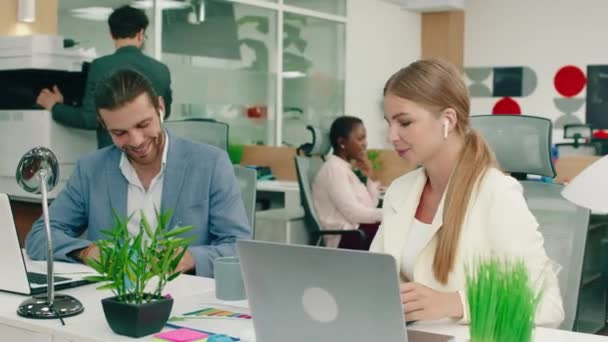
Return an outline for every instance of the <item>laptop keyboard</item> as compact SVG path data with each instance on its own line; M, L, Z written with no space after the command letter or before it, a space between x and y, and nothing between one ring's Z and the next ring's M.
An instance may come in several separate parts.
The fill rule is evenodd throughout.
M46 274L31 272L27 272L28 280L30 284L46 285L47 283L47 276ZM70 280L70 278L55 276L54 278L54 282L56 282Z

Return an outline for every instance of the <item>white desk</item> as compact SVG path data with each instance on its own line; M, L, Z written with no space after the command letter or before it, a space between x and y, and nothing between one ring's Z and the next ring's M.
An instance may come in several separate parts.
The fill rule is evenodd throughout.
M117 335L112 332L105 319L102 312L99 317L77 322L74 324L57 329L54 333L54 342L94 342L117 341L132 341L137 339ZM207 319L193 319L182 322L175 322L175 324L186 325L192 328L224 334L241 338L244 342L256 340L251 320ZM188 297L184 297L175 300L172 312L174 316L206 307L223 307L237 312L248 313L247 305L246 301L228 303L228 307L224 306L227 302L218 301L215 297L214 291L211 288L210 291ZM140 340L147 341L153 340L153 336L140 338Z
M299 192L299 184L295 181L290 181L268 180L258 180L256 188L261 191L270 191L279 192L294 191Z
M71 294L83 302L85 309L83 314L65 319L67 325L62 327L58 320L34 320L22 318L15 314L16 306L26 297L4 293L0 293L0 334L2 341L89 342L114 341L130 341L135 339L114 335L106 322L102 311L100 299L110 295L108 291L97 291L94 284L60 292ZM214 283L212 279L189 276L181 276L167 286L166 291L172 295L175 300L172 314L177 315L209 305L218 305L227 304L216 301L214 293ZM250 320L197 319L179 323L188 325L194 328L226 334L239 337L245 342L254 340L253 325ZM607 341L607 337L594 335L582 334L543 328L538 328L535 332L535 341L560 342L573 341L584 342ZM455 336L457 341L466 341L468 337L468 327L442 322L433 322L413 325L412 329L442 333ZM246 313L247 301L230 303L234 306L242 308ZM152 336L139 339L145 341L152 341Z
M263 198L270 200L270 210L262 210L256 212L255 240L260 240L286 243L305 244L309 244L310 236L304 220L304 210L301 204L299 184L293 181L258 181L256 186L258 193L258 199Z
M595 335L572 332L554 329L542 328L536 328L534 334L533 341L540 342L574 342L586 342L607 341L608 337L604 336ZM469 340L468 326L451 324L441 321L437 322L418 323L410 327L416 330L432 332L455 336L457 342L464 342Z
M16 314L17 307L27 296L4 293L0 293L0 336L2 341L40 341L51 342L57 331L62 329L59 319L47 320L38 320L23 318ZM83 323L88 329L86 336L98 333L92 330L88 328L91 321L99 322L99 326L111 331L105 320L100 299L111 296L111 292L96 290L97 285L93 284L60 291L60 293L71 294L83 303L85 310L82 314L65 319L66 328L78 327ZM166 292L171 294L176 303L187 302L186 297L201 295L214 289L214 281L211 279L192 276L182 276L167 285Z
M262 180L257 182L256 188L258 192L263 192L280 193L284 194L284 200L283 207L287 209L294 210L301 208L300 192L298 183L294 181L274 181Z

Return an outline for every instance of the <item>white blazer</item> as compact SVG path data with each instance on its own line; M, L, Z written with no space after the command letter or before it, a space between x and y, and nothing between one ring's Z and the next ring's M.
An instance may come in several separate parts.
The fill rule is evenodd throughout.
M536 325L556 327L564 320L564 310L556 276L544 249L542 235L537 231L538 223L528 208L524 198L521 184L513 178L504 174L497 169L491 168L485 174L472 194L465 217L456 254L454 266L448 277L448 283L442 284L434 276L432 266L438 238L434 236L418 255L411 280L439 291L458 291L463 304L464 316L461 323L469 323L469 311L465 293L465 264L483 256L492 256L523 259L530 272L531 280L545 287L535 320ZM419 168L395 180L388 189L384 199L382 224L370 247L370 251L390 254L396 259L398 270L401 269L401 258L405 241L411 228L427 176L423 169ZM443 198L432 222L433 227L442 225L443 209Z

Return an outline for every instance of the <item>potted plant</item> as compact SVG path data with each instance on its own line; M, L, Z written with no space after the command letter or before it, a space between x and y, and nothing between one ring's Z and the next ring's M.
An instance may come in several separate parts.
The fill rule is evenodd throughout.
M471 342L532 342L535 315L542 293L542 288L534 291L526 266L522 260L502 260L495 258L490 258L476 263L473 268L467 268L466 285L466 294L469 305L470 321L469 329Z
M114 296L101 300L107 322L115 333L133 337L140 337L160 331L169 318L174 299L163 297L162 292L166 284L176 278L180 273L176 269L188 246L194 238L179 237L191 230L192 226L177 227L171 230L166 230L172 211L162 214L156 213L158 225L153 231L143 212L141 212L141 221L139 233L134 236L128 232L128 223L133 215L125 219L119 217L114 213L115 222L112 230L102 231L107 239L96 242L99 249L99 260L89 258L85 262L97 271L99 275L88 277L88 280L103 283L98 290L112 290Z

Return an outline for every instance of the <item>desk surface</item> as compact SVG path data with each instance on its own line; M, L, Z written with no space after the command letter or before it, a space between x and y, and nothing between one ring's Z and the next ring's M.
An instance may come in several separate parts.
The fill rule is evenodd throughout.
M299 192L299 186L297 182L293 181L283 181L271 180L273 181L265 180L257 181L256 189L259 191L282 192L288 192L295 191Z
M592 342L607 341L608 337L596 335L579 333L554 329L542 328L540 327L535 329L533 341L540 342L570 342L574 341L579 342ZM416 330L432 332L455 336L457 342L468 342L469 340L468 326L464 325L457 325L443 321L437 321L439 322L415 323L411 328Z
M101 308L101 298L110 296L109 291L99 291L95 289L96 285L89 285L60 292L74 296L84 303L85 309L83 314L65 319L66 326L62 326L58 320L34 320L22 318L16 315L15 311L19 303L27 297L5 293L0 293L0 336L6 337L15 336L14 331L23 331L20 337L27 336L30 340L63 342L72 341L76 342L129 341L134 339L116 335L111 330L107 324ZM168 285L166 289L175 299L172 315L177 315L207 306L215 306L222 307L226 305L248 312L246 301L234 302L221 302L215 299L214 290L214 283L212 279L183 275ZM180 323L195 328L239 337L244 341L254 341L255 337L252 320L195 319ZM536 328L534 341L578 341L583 342L606 341L608 337L576 333L552 329ZM443 321L433 322L415 324L411 329L435 332L456 336L456 341L468 341L468 327L454 324ZM153 337L143 337L142 341L151 341Z
M111 295L110 291L100 291L96 290L97 285L92 284L75 288L60 291L58 292L72 295L83 303L85 310L82 314L65 319L66 326L62 327L59 320L38 320L22 318L15 313L19 304L29 297L7 293L0 293L0 334L3 340L7 336L5 331L12 331L17 328L38 336L51 336L47 341L53 341L52 337L59 331L64 330L68 331L83 326L86 331L78 341L85 341L88 336L99 336L103 328L113 335L105 320L100 300ZM190 296L199 296L214 289L214 283L213 279L184 275L167 285L166 292L171 294L177 303L189 302L183 298ZM99 322L99 331L91 329L92 322ZM114 335L111 339L106 338L105 341L114 340L118 336ZM90 339L96 342L97 339Z
M109 328L101 312L99 317L61 328L55 331L55 342L77 342L127 341L134 340L129 338L116 336ZM197 319L183 323L193 328L227 334L233 336L240 337L244 342L256 340L252 321L246 320ZM573 341L582 342L607 341L608 337L570 332L553 329L536 328L534 341L569 342ZM468 326L454 324L443 321L414 324L410 329L440 333L455 336L458 342L469 341ZM172 314L180 314L201 308L207 305L226 305L226 302L218 302L215 298L214 291L210 288L209 291L193 296L177 299ZM247 310L247 302L232 303L232 307L241 308ZM151 336L141 340L152 340Z

